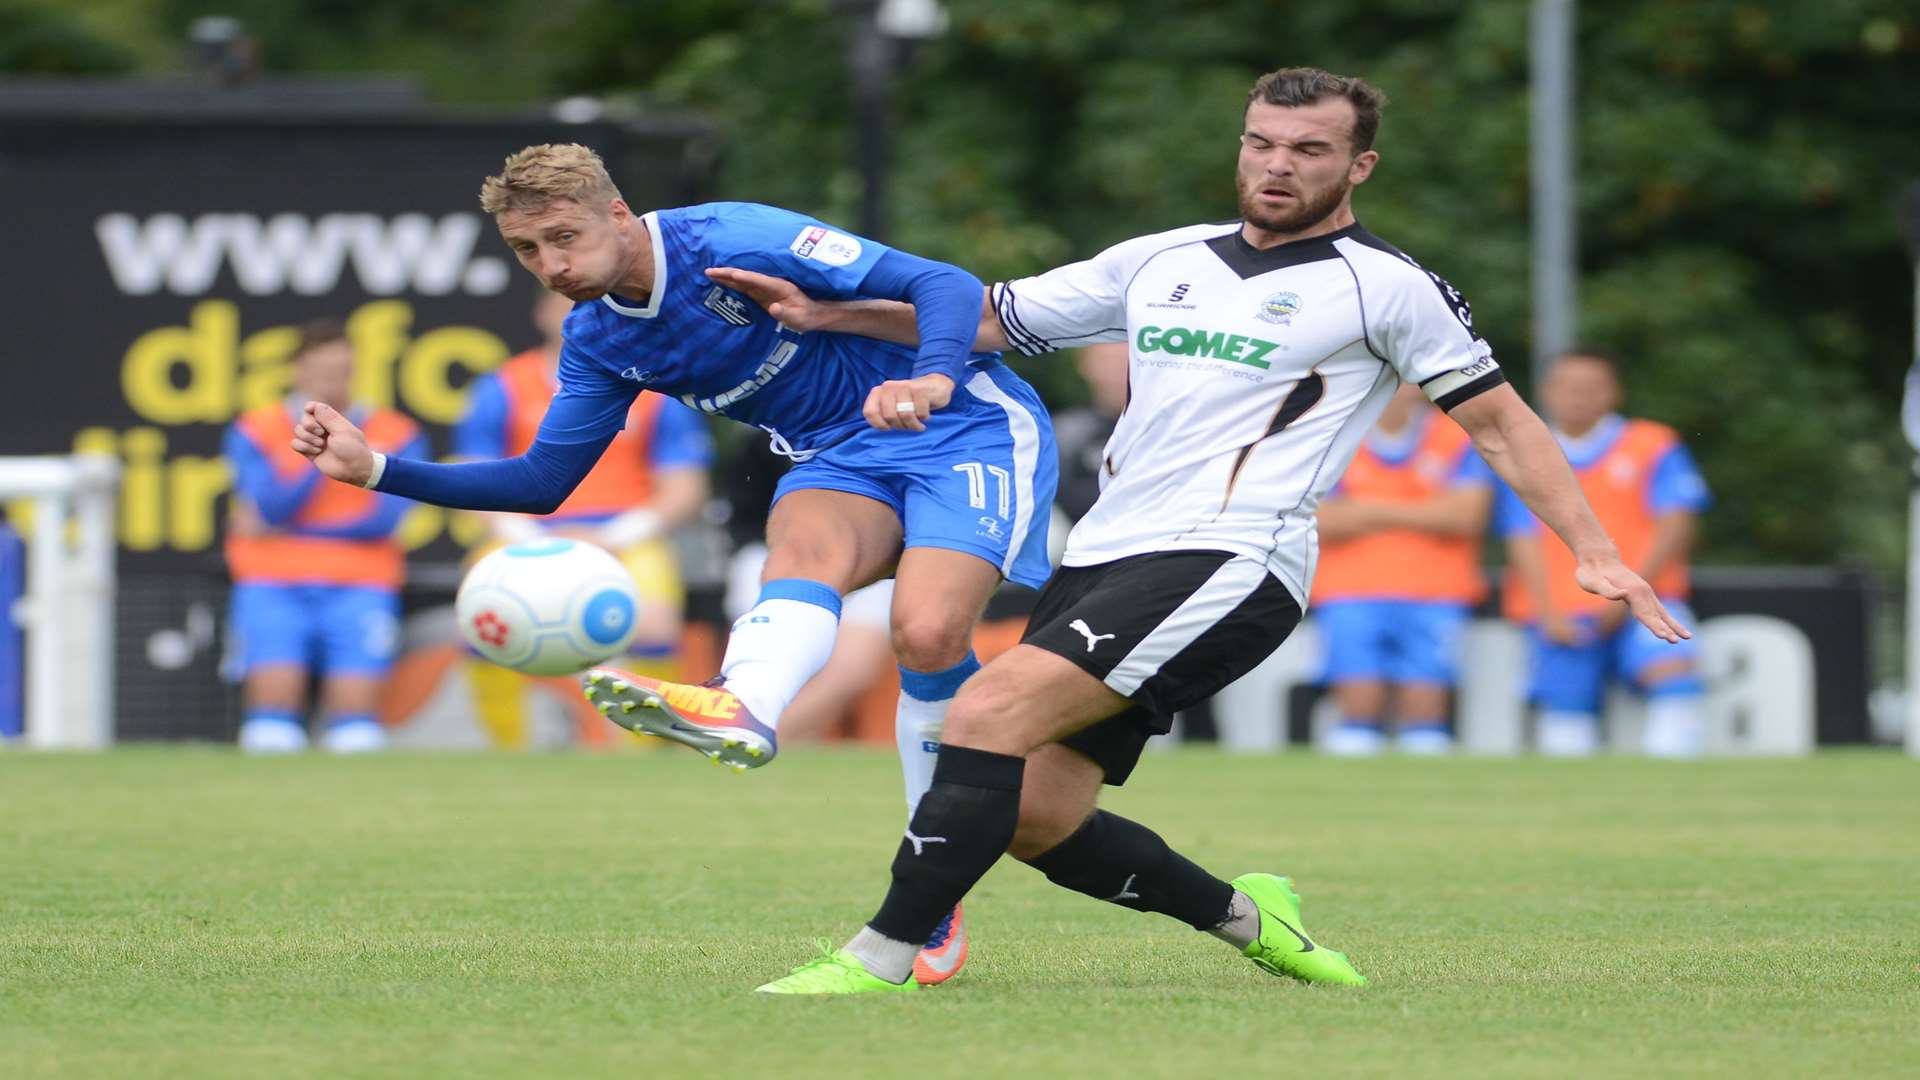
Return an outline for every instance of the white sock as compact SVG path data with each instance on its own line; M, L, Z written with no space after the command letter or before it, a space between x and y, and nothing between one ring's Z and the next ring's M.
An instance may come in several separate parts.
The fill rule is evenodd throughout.
M832 653L838 631L839 597L828 585L800 579L784 579L766 583L757 604L734 622L721 668L727 690L739 698L756 720L772 729L801 687L824 667Z
M1652 698L1648 701L1643 736L1644 753L1654 757L1675 758L1698 757L1704 753L1704 727L1699 707L1701 698L1693 694L1670 694Z
M1538 750L1543 755L1561 757L1582 757L1595 755L1599 749L1599 719L1594 713L1548 710L1539 713L1537 733Z
M1336 756L1372 756L1380 754L1386 746L1386 739L1381 729L1376 723L1343 720L1324 735L1322 746L1323 752Z
M1249 897L1235 889L1233 894L1227 919L1208 932L1243 951L1259 936L1260 928L1259 911Z
M239 729L237 743L241 751L248 754L271 754L296 753L307 749L309 741L305 725L288 715L277 713L270 715L253 715L248 717Z
M1442 724L1420 724L1411 726L1401 726L1396 735L1396 747L1402 754L1432 756L1446 755L1453 750L1454 740L1451 731Z
M899 697L896 715L896 738L905 789L909 820L931 784L946 710L951 699L932 702L921 701L903 691Z
M960 685L982 666L970 651L963 660L949 669L932 673L918 672L902 667L900 671L902 688L896 711L896 739L903 775L909 820L931 784L946 712Z
M369 753L385 750L387 746L387 736L384 728L372 716L359 715L349 719L336 719L323 730L321 738L322 747L330 753Z
M888 982L902 984L911 976L914 962L924 943L917 944L897 941L881 934L870 927L863 927L843 948L857 959L868 972Z

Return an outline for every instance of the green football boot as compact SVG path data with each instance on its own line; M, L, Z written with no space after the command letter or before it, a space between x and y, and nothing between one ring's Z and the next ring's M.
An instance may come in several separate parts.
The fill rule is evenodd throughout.
M757 994L834 995L893 992L915 992L920 986L911 976L902 984L890 983L872 974L850 953L844 950L826 950L823 942L823 955L797 967L789 975L755 988Z
M1289 879L1269 874L1253 873L1234 879L1230 884L1253 901L1260 914L1260 934L1242 953L1257 965L1272 974L1293 978L1304 982L1366 985L1366 980L1352 965L1343 953L1317 945L1306 936L1300 913L1300 900Z

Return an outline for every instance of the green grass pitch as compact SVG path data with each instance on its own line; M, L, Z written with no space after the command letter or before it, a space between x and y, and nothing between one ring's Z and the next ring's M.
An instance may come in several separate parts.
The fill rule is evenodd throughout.
M1829 753L1811 761L1333 761L1311 757L1233 758L1197 751L1154 756L1110 803L1225 877L1257 868L1295 876L1314 936L1349 953L1374 984L1361 991L1303 987L1261 974L1221 944L1161 917L1137 915L1055 889L1027 867L1003 862L969 898L975 952L966 973L939 991L901 999L760 1000L750 988L809 956L813 937L845 938L878 904L903 813L890 754L794 750L769 770L736 777L673 749L608 756L408 756L250 760L213 750L128 750L101 756L0 755L0 1076L589 1076L665 1077L1210 1076L1824 1076L1920 1075L1920 764L1888 753Z

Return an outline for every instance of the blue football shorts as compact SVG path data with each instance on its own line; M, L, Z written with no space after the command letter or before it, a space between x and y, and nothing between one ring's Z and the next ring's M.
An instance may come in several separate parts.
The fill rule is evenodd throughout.
M396 591L377 587L301 584L237 583L231 593L231 619L233 674L241 676L261 665L291 664L327 674L382 676L389 670L398 645L400 602Z
M923 433L868 428L793 467L777 485L775 502L794 490L842 491L872 498L891 506L903 524L905 548L928 547L970 553L996 566L1005 578L1036 589L1049 578L1048 525L1058 476L1058 461L1050 420L1034 390L1004 366L974 371L947 408L932 413Z
M1360 599L1342 599L1315 604L1311 611L1319 626L1326 656L1325 680L1333 683L1376 680L1396 684L1455 685L1463 636L1471 614L1467 606L1450 602Z
M1630 615L1613 633L1571 646L1547 640L1535 626L1528 629L1533 651L1532 701L1543 708L1559 711L1594 713L1602 710L1608 680L1619 679L1638 691L1647 690L1643 674L1655 664L1679 660L1690 661L1697 672L1699 652L1698 637L1672 644L1662 641ZM1662 597L1663 605L1684 625L1695 626L1698 622L1686 601ZM1585 628L1592 629L1593 619L1582 617Z

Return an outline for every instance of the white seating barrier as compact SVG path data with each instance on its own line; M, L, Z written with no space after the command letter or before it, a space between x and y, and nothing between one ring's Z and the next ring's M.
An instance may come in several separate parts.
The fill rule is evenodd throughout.
M1814 653L1803 632L1783 619L1757 615L1727 615L1705 620L1699 628L1702 671L1709 687L1704 702L1707 750L1715 754L1809 754L1816 738ZM1477 619L1467 631L1455 716L1457 741L1462 752L1491 755L1517 754L1527 750L1528 707L1524 699L1530 654L1523 631L1498 619ZM1310 617L1268 660L1216 696L1212 704L1221 748L1231 752L1275 752L1287 747L1293 688L1318 681L1324 659L1319 629ZM1638 749L1643 707L1631 693L1616 689L1608 699L1606 721L1608 743L1616 750L1629 753ZM1337 717L1329 697L1321 697L1309 725L1316 745Z
M25 630L25 744L40 749L87 749L108 747L113 740L115 666L114 661L115 513L119 480L119 462L107 456L0 458L0 500L26 500L30 510L23 533L27 536L26 592L7 614Z

